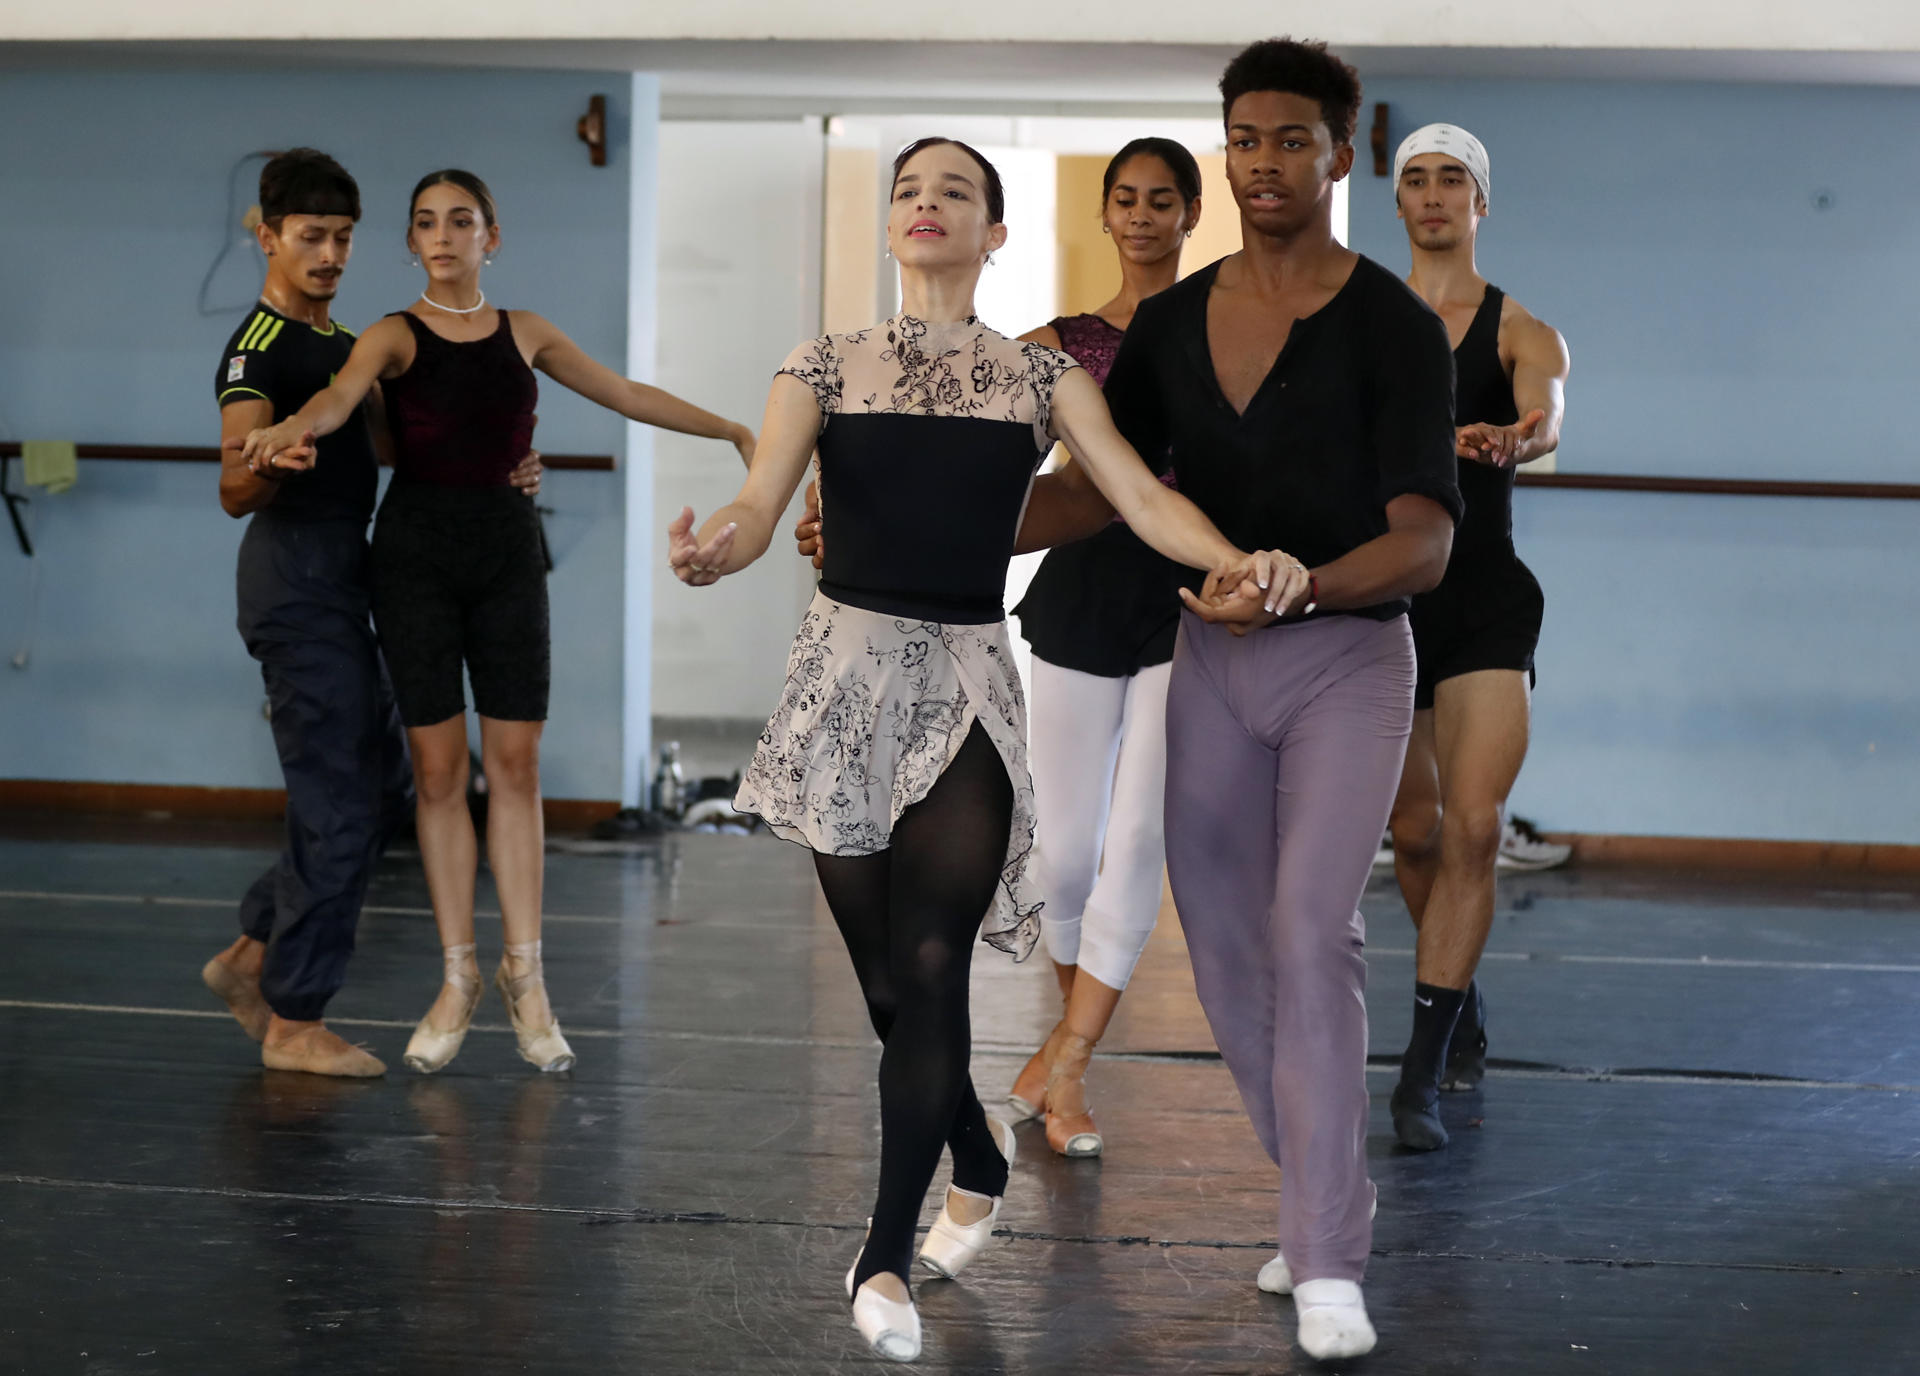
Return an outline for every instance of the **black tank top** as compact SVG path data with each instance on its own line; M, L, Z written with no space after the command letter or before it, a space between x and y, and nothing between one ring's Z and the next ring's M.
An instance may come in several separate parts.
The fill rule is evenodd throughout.
M1509 426L1519 419L1510 378L1502 364L1497 341L1505 293L1489 283L1479 309L1454 354L1456 387L1454 416L1457 427L1480 422ZM1450 567L1483 559L1513 557L1512 530L1512 494L1517 470L1466 459L1459 460L1459 485L1466 510L1456 529Z
M409 325L416 342L416 356L407 371L382 383L395 452L395 478L400 481L450 487L504 486L530 449L538 391L537 380L518 350L506 310L500 310L496 332L476 341L452 341L440 336L410 311L396 313Z

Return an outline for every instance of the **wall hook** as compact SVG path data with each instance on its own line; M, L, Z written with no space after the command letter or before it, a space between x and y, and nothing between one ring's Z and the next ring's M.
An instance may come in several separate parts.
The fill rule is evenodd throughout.
M591 96L587 112L578 119L577 126L578 137L589 149L591 166L605 167L607 154L606 129L606 96L599 94Z

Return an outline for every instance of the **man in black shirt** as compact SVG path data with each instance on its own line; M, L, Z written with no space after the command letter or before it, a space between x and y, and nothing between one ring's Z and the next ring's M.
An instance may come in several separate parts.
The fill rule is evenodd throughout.
M1169 874L1204 1009L1263 1145L1285 1172L1279 1219L1281 1254L1261 1270L1261 1288L1294 1295L1302 1349L1319 1359L1361 1355L1376 1342L1359 1289L1370 1247L1373 1191L1367 1177L1363 926L1357 907L1395 791L1412 716L1415 665L1406 616L1409 596L1440 581L1460 507L1452 419L1452 359L1442 322L1389 271L1341 247L1331 232L1332 186L1349 172L1360 87L1354 71L1319 45L1277 40L1252 45L1222 76L1228 177L1241 213L1243 249L1140 305L1104 389L1119 427L1140 454L1170 451L1179 486L1240 548L1287 551L1296 564L1270 587L1222 586L1216 574L1187 599L1169 693L1166 822ZM1037 487L1021 546L1064 531L1067 497Z
M261 173L258 240L269 264L261 299L224 348L214 379L224 441L219 500L230 516L253 515L241 544L237 573L238 627L250 653L260 664L288 795L286 848L241 900L241 938L206 964L202 978L261 1046L266 1067L347 1076L384 1074L384 1064L325 1028L322 1011L342 984L370 871L387 837L411 809L411 774L405 743L369 621L366 531L377 493L376 418L363 417L320 441L315 458L249 466L239 455L246 434L293 413L328 384L350 354L354 335L331 319L331 303L348 259L360 207L357 185L336 161L312 149L296 149L271 159ZM532 456L514 478L529 493L538 489L539 464Z

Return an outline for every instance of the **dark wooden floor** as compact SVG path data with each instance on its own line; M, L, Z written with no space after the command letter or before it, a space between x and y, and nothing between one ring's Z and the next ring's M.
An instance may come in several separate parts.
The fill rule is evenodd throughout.
M548 975L581 1063L570 1077L540 1078L516 1060L496 1006L450 1070L427 1080L398 1067L408 1028L433 995L439 964L416 861L391 857L380 870L335 1024L395 1064L385 1082L338 1083L261 1071L255 1049L198 985L197 966L230 938L234 900L269 857L271 835L122 827L112 834L12 827L0 844L0 1371L29 1373L763 1373L868 1368L839 1288L870 1198L876 1155L875 1050L803 852L773 840L684 835L635 855L550 857ZM1369 893L1375 1060L1371 1161L1381 1203L1367 1293L1382 1345L1354 1369L1382 1373L1920 1373L1920 894L1882 889L1565 872L1507 881L1486 968L1496 1069L1481 1093L1447 1101L1454 1146L1429 1157L1394 1150L1384 1107L1407 1022L1411 935L1390 882ZM959 1282L919 1284L929 1371L1107 1373L1295 1372L1292 1307L1252 1285L1273 1244L1276 1174L1257 1149L1201 1019L1169 914L1092 1072L1107 1157L1068 1165L1026 1127L1005 1217L1012 1239ZM1052 1019L1052 982L1040 959L1019 968L984 947L976 960L976 1076L991 1103ZM498 924L482 923L483 960L498 950Z

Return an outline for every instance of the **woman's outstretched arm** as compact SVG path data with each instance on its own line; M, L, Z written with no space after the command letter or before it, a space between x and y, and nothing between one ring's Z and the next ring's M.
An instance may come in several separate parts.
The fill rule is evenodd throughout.
M744 486L732 503L716 512L694 534L694 512L688 506L668 528L670 566L680 580L698 587L745 568L764 553L812 455L820 430L822 413L812 388L796 377L782 373L773 378L761 434Z
M381 378L406 361L403 351L411 349L412 340L406 326L397 319L386 318L372 325L356 342L345 365L327 388L316 394L300 410L274 426L253 430L240 449L243 461L263 467L303 469L312 467L316 439L339 430L352 416Z
M596 361L554 325L532 312L514 311L513 324L517 334L532 352L532 366L579 394L636 422L698 437L724 440L734 445L749 468L754 458L755 436L748 427L711 413L659 388L624 377Z

